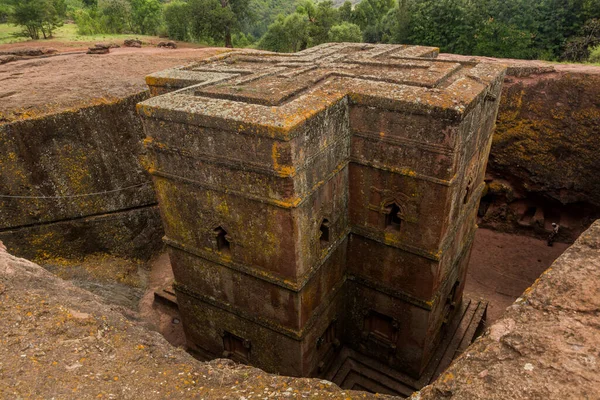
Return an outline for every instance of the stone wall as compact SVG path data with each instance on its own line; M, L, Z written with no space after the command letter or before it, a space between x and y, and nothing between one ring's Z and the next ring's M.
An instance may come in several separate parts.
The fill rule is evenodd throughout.
M449 369L433 384L412 396L412 400L449 399L597 399L600 392L600 365L599 361L600 321L600 221L596 221L512 306L507 309L502 318L493 325L451 365Z
M146 91L114 101L103 102L34 118L26 118L0 124L0 237L12 252L24 257L42 259L62 257L74 258L90 253L105 252L120 256L146 258L159 247L162 230L153 187L141 164L143 130L135 111L135 104L149 96Z
M561 224L560 240L571 242L585 230L595 218L600 218L600 180L597 175L600 167L600 67L582 67L566 71L560 65L529 69L526 65L511 68L505 81L487 173L488 189L480 210L481 226L542 236L547 235L553 222Z

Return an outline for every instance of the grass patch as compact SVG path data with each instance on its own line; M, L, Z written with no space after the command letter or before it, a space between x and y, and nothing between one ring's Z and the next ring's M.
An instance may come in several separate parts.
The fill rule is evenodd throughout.
M10 24L0 24L0 44L12 43L27 40L24 38L16 38L12 35L19 32L20 28Z
M86 35L80 35L77 31L77 25L70 23L64 25L56 30L52 38L48 39L32 40L28 38L18 37L14 37L13 34L17 33L22 29L11 24L0 24L0 44L19 43L27 44L46 45L50 46L54 43L59 42L67 45L71 42L73 47L81 47L83 42L121 42L125 39L132 38L137 38L145 42L149 42L157 39L157 37L132 34L108 34Z

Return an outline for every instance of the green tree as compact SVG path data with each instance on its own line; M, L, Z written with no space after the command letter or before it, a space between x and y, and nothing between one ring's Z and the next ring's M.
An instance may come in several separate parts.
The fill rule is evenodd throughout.
M251 34L247 34L247 35L242 32L232 34L232 38L233 46L239 48L248 47L252 45L255 41L255 39Z
M597 46L590 49L590 55L588 59L588 62L593 63L600 63L600 45Z
M103 32L103 28L99 18L98 13L96 9L79 9L74 12L73 15L74 20L77 26L77 30L80 35L91 35L98 34Z
M352 18L352 4L350 1L346 0L339 8L339 17L341 21L350 22L351 22Z
M8 5L0 2L0 23L5 23L8 21L8 17L11 10L10 9Z
M14 25L23 27L23 35L35 39L40 39L40 34L46 39L52 37L52 34L55 29L63 24L58 11L64 6L64 1L56 0L7 0L6 4L9 6L8 11L8 21Z
M383 18L395 5L395 0L363 0L355 6L352 12L352 22L359 26L363 31L369 26L377 26Z
M156 34L161 24L162 12L162 6L159 0L129 0L131 7L131 25L132 31L146 35L152 34Z
M410 32L410 39L411 43L440 47L441 51L463 54L472 54L475 44L475 36L481 25L485 20L481 14L484 9L481 1L457 0L416 0L411 7Z
M308 30L308 41L302 48L314 46L328 41L328 33L332 26L333 26L339 22L339 11L333 7L333 2L329 0L322 1L316 4L311 0L306 0L297 8L297 13L306 15L309 23Z
M592 49L599 45L600 45L600 19L589 19L581 29L578 36L573 37L568 40L562 55L562 60L581 62L585 61L590 57Z
M267 31L259 41L258 47L262 49L280 52L295 52L304 49L309 40L309 23L307 15L296 12L286 17L280 14L273 23L269 27Z
M411 42L410 37L411 11L411 0L399 0L396 6L392 9L382 18L381 27L381 41L385 43L391 43L410 44Z
M347 22L344 22L338 25L334 25L329 31L328 36L330 42L362 42L362 33L358 25Z
M209 38L217 42L224 42L226 47L233 47L232 38L232 34L240 31L243 24L250 16L249 8L250 0L190 0L189 2L191 15L193 16L192 27L192 33L198 38Z
M474 55L478 55L509 58L519 58L524 59L531 58L534 53L532 46L533 34L527 31L520 30L513 25L509 25L491 18L483 24L475 36L476 42L473 52Z
M249 17L243 22L242 31L247 34L250 33L254 37L260 37L265 34L270 24L273 23L279 14L288 15L292 13L296 10L298 4L298 0L252 0L249 5Z
M172 39L184 41L189 39L191 19L190 8L188 4L181 1L177 0L165 5L164 16L168 36Z
M94 32L97 33L104 33L119 34L128 30L135 31L132 20L132 8L130 3L126 0L99 0L97 12L92 8L88 13L91 19L95 19L95 21L89 21L87 26L97 26L100 32Z

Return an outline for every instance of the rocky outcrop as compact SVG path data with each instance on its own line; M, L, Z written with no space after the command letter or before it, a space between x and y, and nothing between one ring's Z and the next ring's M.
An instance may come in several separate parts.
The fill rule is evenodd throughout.
M164 48L176 49L177 47L177 46L176 42L172 41L162 41L157 44L157 47Z
M435 383L412 396L412 400L455 399L596 399L600 390L600 364L599 360L600 323L600 221L597 221L505 312L502 318L489 328L481 338L468 348Z
M554 71L513 68L505 82L487 172L488 190L480 208L481 225L508 231L520 230L546 236L553 222L561 225L560 239L571 242L596 218L600 217L600 181L597 175L600 170L600 87L600 68L587 67L565 71L558 65Z
M214 54L216 49L189 49L167 53L153 48L141 54L115 49L109 57L91 57L84 54L59 55L41 60L14 61L0 71L0 218L0 238L13 254L31 259L43 260L60 258L79 259L91 254L102 253L120 257L147 259L161 245L162 229L152 185L140 162L144 150L140 143L144 136L139 118L135 112L135 104L147 98L144 76L148 73ZM100 48L113 48L115 44L99 43ZM163 54L160 58L154 57L154 52Z
M594 219L600 218L600 180L596 178L600 167L600 103L600 67L580 64L553 64L548 62L475 57L441 54L440 59L504 64L508 66L487 171L487 185L479 212L481 226L497 230L544 237L550 233L553 222L560 224L559 241L572 242L588 227Z
M140 48L142 47L142 43L140 40L136 39L128 39L124 40L124 46L127 47L131 47Z
M267 374L257 369L236 364L228 360L215 360L209 363L199 362L181 349L171 347L160 334L149 330L135 321L135 314L125 318L119 307L105 305L100 298L56 277L37 265L10 255L0 243L0 382L0 398L115 399L202 399L285 398L340 399L353 398L370 399L387 397L341 390L330 382L313 379L298 379Z
M107 54L111 51L109 45L103 44L95 44L95 46L89 48L87 52L87 54Z
M0 125L0 240L4 241L13 253L31 258L68 257L106 251L122 256L148 258L160 244L162 229L155 205L156 199L148 176L142 169L139 159L143 151L140 143L143 134L140 122L133 112L135 104L148 96L144 93L106 104L93 105L67 112Z

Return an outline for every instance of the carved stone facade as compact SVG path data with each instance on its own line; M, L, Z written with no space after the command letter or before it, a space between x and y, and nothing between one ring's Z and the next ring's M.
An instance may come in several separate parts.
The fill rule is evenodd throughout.
M496 65L435 60L437 49L417 46L350 44L326 44L293 55L234 50L192 65L155 74L146 79L155 97L138 105L147 136L148 166L154 180L176 281L175 287L189 346L207 358L226 356L280 374L299 376L322 375L344 345L417 378L423 372L461 299L476 216L505 67Z

